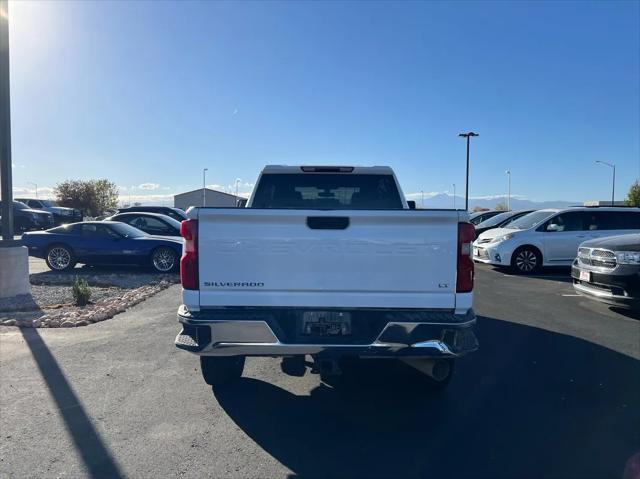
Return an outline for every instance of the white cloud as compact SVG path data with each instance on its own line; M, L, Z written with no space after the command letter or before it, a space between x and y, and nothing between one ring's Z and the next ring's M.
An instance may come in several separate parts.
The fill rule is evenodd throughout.
M36 197L36 191L35 187L13 187L12 192L14 197ZM43 186L37 188L37 194L38 198L45 199L49 199L54 197L54 189L51 187Z
M173 206L173 194L140 194L130 195L126 194L124 195L120 194L119 197L119 201L120 205L136 203L137 202L146 205L158 205Z
M224 188L224 186L219 184L209 184L211 185L206 185L207 188L218 190L223 190Z
M138 186L139 189L144 190L155 190L161 187L160 186L160 185L156 183L143 183Z
M474 196L468 198L471 200L487 200L502 199L507 198L508 194L500 194L498 195ZM521 195L511 194L511 198L514 199L519 199L523 200L527 199L527 197L523 195Z
M252 188L256 185L254 183L246 182L245 182L243 186L248 188Z
M411 193L406 193L405 196L406 198L411 199L422 198L423 194L425 199L427 199L437 195L443 194L447 194L447 192L413 192Z

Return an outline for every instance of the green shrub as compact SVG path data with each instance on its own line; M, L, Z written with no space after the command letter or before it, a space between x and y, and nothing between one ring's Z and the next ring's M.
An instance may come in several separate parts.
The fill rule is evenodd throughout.
M86 280L80 279L76 277L73 286L72 290L74 299L77 306L82 306L87 305L89 301L91 296L91 290Z

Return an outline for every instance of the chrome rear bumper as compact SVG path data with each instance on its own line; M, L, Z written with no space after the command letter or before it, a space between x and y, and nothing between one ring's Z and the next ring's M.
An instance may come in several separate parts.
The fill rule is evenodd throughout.
M473 310L463 316L438 311L430 312L421 312L421 321L391 321L386 324L375 340L367 344L323 344L320 337L318 343L292 343L282 341L274 331L267 320L215 319L217 315L213 311L210 315L199 313L196 317L182 307L177 314L183 328L176 338L175 343L176 347L201 355L214 356L283 356L328 353L339 355L353 355L361 357L400 357L449 358L461 356L478 349L478 342L474 332L476 320Z

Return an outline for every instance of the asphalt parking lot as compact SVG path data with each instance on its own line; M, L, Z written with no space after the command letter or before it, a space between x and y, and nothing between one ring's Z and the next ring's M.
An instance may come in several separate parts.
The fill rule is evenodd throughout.
M626 460L640 449L640 320L575 295L565 272L548 272L540 277L513 277L485 266L478 266L475 301L481 350L459 361L455 377L448 389L438 395L424 388L419 372L392 362L356 366L345 380L327 384L308 372L303 378L283 375L276 359L249 359L240 384L215 394L202 381L195 357L174 348L179 286L174 286L113 319L76 330L0 328L0 468L7 477L370 477L580 477L621 477Z

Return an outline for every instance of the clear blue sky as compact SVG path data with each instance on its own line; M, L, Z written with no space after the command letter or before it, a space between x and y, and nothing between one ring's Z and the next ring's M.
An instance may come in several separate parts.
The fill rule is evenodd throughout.
M471 196L506 194L506 169L513 171L513 193L537 200L566 200L607 199L610 194L610 169L593 163L600 158L618 166L617 196L621 198L640 173L640 2L413 2L409 3L267 2L44 2L10 2L14 188L47 188L64 179L107 177L123 187L122 195L168 195L201 185L201 168L209 168L207 184L229 185L241 177L245 193L264 164L280 163L390 165L395 168L406 193L451 191L453 182L463 190L465 144L456 134L472 129L481 134L472 145Z

